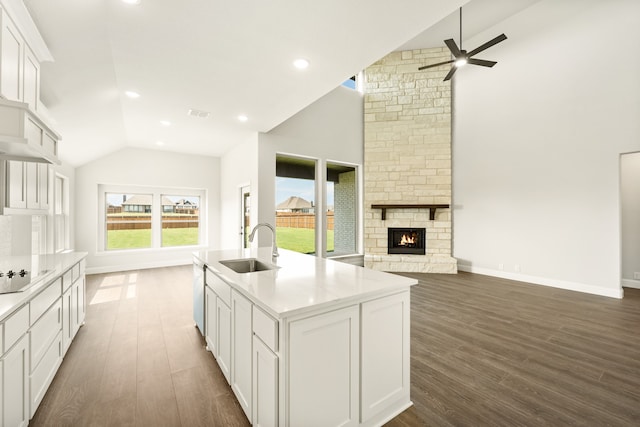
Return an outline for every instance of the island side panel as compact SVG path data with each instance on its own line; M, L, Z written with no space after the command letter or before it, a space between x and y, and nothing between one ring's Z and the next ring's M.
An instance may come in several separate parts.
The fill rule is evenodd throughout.
M387 420L401 412L411 404L410 399L410 290L404 292L365 302L361 305L361 421L364 425L375 424L382 420Z

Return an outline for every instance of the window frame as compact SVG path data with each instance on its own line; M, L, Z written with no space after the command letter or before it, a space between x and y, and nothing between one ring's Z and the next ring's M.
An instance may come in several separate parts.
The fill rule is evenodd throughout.
M140 252L150 252L184 250L194 250L194 248L207 248L206 220L207 216L206 205L206 189L183 188L173 187L156 187L129 185L98 184L98 202L97 253L104 254L110 254ZM106 193L139 194L152 194L151 221L151 246L144 248L118 249L107 249L106 198ZM198 245L170 246L162 246L162 209L161 204L162 196L168 194L200 198L199 214Z
M55 173L54 176L52 212L53 220L53 235L54 253L62 253L70 249L70 240L69 187L69 178L59 173ZM59 223L58 218L62 217L62 221L63 229L61 234L59 231ZM60 213L57 212L58 199L60 202ZM58 182L60 182L60 194L58 194ZM62 235L62 239L60 239L60 235Z

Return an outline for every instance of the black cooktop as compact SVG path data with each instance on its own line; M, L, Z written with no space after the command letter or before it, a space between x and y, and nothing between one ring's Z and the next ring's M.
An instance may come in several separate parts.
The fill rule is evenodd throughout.
M39 271L35 276L31 274L31 272L25 269L20 269L18 270L10 270L4 271L0 270L0 294L5 294L10 293L21 292L27 289L30 285L34 283L34 279L38 278L48 271Z

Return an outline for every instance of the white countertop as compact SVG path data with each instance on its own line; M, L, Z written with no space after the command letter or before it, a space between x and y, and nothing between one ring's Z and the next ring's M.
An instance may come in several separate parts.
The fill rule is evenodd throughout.
M29 265L37 265L36 269L47 270L47 273L34 279L33 283L25 291L6 294L0 294L0 321L2 321L10 314L41 291L54 280L65 272L75 264L87 256L87 252L72 252L60 254L52 254L28 257Z
M238 273L217 262L221 260L247 258L253 257L267 263L272 263L270 246L265 248L195 252L194 256L204 263L224 280L236 289L276 317L285 317L339 302L358 301L364 298L396 291L417 284L417 280L327 259L280 249L280 255L274 263L280 268L250 273Z

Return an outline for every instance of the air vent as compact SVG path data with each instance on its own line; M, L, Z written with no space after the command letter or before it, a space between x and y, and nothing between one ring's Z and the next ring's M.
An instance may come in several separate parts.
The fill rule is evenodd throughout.
M188 115L195 117L203 118L207 118L210 117L211 113L205 111L193 109L189 109L188 111Z

